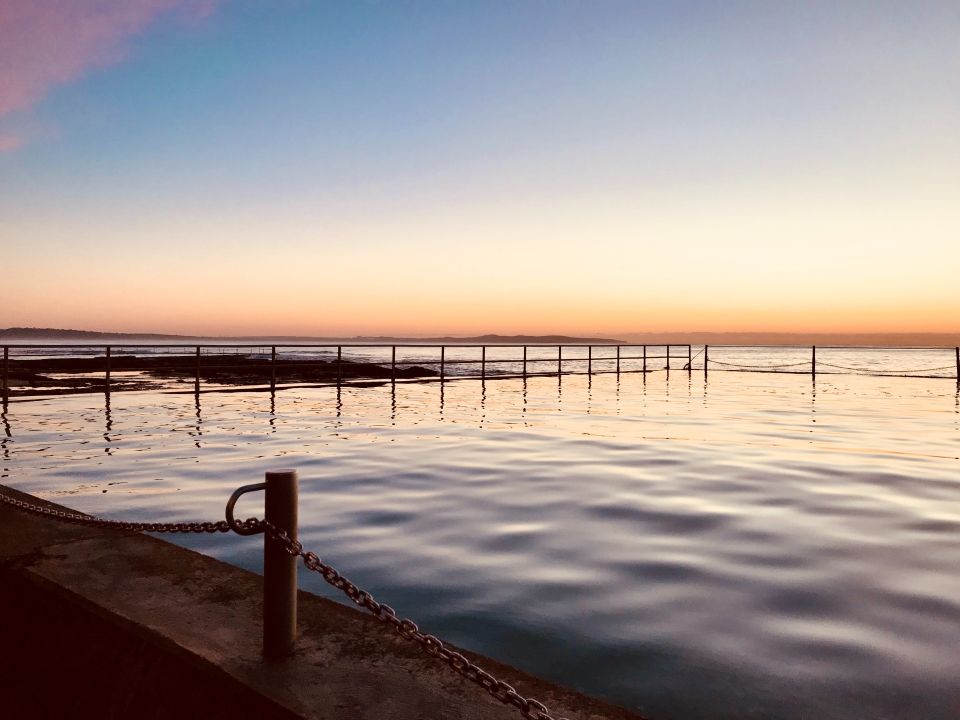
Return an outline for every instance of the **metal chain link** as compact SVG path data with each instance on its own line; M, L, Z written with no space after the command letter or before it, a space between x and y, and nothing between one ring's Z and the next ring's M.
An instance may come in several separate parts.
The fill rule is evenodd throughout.
M161 523L145 523L109 520L31 503L0 493L0 502L34 515L50 518L69 523L92 527L106 528L131 532L176 533L225 533L232 530L226 520L211 522ZM259 519L252 518L236 523L244 529L257 529L261 527Z
M543 703L533 698L525 698L510 685L487 672L458 652L447 648L441 640L432 635L423 633L412 620L398 617L396 611L389 605L377 601L369 592L361 589L314 553L303 550L302 544L271 523L255 518L235 522L240 529L254 531L263 530L270 541L279 542L290 556L300 557L306 569L320 574L327 583L340 590L357 605L373 614L376 619L392 628L404 639L417 643L426 654L443 662L463 677L480 686L501 703L513 706L528 720L569 720L561 717L554 717ZM232 529L227 521L179 523L143 523L108 520L30 503L0 493L0 502L31 514L85 526L140 532L171 533L226 533Z
M266 521L260 521L267 537L271 540L280 543L289 555L301 558L304 566L309 570L318 573L327 583L343 592L352 602L371 613L379 621L391 627L404 639L417 643L426 654L445 663L460 675L483 688L501 703L515 707L523 717L532 720L568 720L565 718L552 716L545 705L536 699L523 697L512 686L488 673L461 654L446 647L442 641L435 636L423 633L412 620L398 617L395 610L389 605L377 601L368 591L361 589L314 553L304 550L300 541L291 539L285 531Z

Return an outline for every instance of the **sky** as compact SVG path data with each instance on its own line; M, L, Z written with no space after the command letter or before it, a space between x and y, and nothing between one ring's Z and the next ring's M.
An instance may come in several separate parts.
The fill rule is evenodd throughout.
M960 2L703 2L663 1L311 2L307 0L0 0L0 325L200 334L332 334L619 333L652 331L959 332L960 321Z

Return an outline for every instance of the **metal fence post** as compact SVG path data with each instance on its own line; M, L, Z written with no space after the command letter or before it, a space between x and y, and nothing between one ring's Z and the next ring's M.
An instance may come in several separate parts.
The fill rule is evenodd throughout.
M276 363L277 359L276 346L271 346L271 389L274 389L276 384Z
M282 544L265 536L264 542L263 653L267 659L279 659L293 653L296 636L297 610L297 565L298 557L290 555ZM296 470L279 470L265 473L265 520L285 532L293 540L297 540L298 520L298 476Z

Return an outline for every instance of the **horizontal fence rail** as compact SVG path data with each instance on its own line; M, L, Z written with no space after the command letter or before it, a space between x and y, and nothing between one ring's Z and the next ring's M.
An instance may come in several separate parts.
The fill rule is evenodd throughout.
M404 344L320 343L267 345L260 343L207 344L80 344L62 345L9 343L3 347L0 387L4 401L15 387L18 394L49 394L43 387L83 387L75 391L141 389L141 385L165 381L192 382L197 393L205 381L211 388L224 385L297 384L318 382L423 381L465 378L529 377L586 374L669 372L673 370L785 373L790 374L852 374L888 376L954 378L960 384L960 347L705 345L695 352L691 344L438 344Z

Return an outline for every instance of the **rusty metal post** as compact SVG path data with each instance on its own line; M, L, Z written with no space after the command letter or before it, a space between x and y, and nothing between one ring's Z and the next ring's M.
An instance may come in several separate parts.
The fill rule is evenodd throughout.
M268 659L280 659L293 653L296 636L297 612L297 565L298 557L290 555L280 543L264 537L263 655ZM297 540L298 522L298 476L296 470L279 470L265 473L265 520L285 532L293 540Z
M111 346L107 345L105 349L105 390L108 394L110 390L111 372Z

